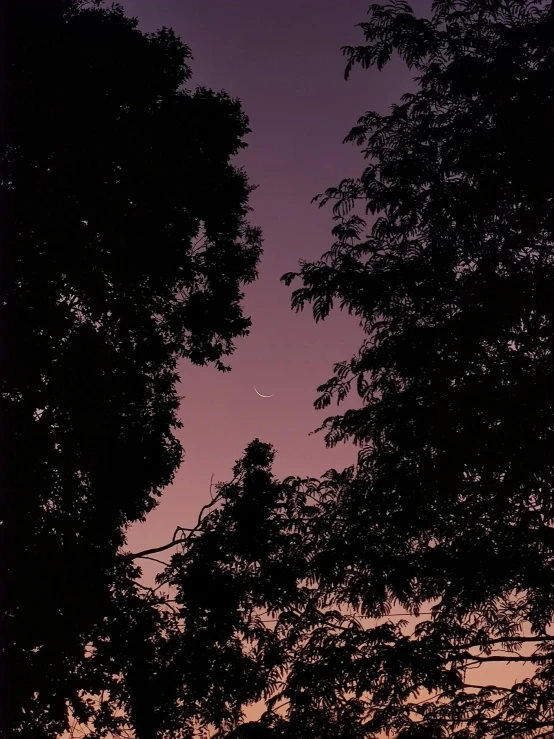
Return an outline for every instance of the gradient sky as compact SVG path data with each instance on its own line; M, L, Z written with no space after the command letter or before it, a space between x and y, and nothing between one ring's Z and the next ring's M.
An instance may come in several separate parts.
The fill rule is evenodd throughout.
M257 282L246 287L245 312L254 320L250 335L237 341L236 353L230 358L232 372L223 374L212 368L181 363L181 417L185 427L178 433L185 449L185 461L158 506L144 524L133 526L128 535L128 549L137 551L167 543L177 525L188 527L195 523L201 506L209 500L210 480L231 480L233 465L253 438L272 443L278 452L274 470L277 477L317 475L332 467L341 469L355 461L356 451L350 444L327 450L322 434L308 436L333 409L317 412L313 407L317 386L331 376L333 363L350 357L359 347L362 335L355 318L335 312L324 322L316 325L309 311L297 314L290 310L290 289L280 282L281 274L297 269L298 259L315 260L332 245L330 211L309 202L318 192L362 171L363 158L356 146L342 144L343 137L368 108L384 112L410 87L411 75L398 60L381 71L355 69L348 83L344 79L345 60L340 51L342 45L363 43L363 34L356 24L364 20L371 0L118 0L128 15L137 17L142 31L153 31L164 25L172 28L193 50L192 77L187 86L202 86L225 91L241 100L252 130L247 139L248 147L237 159L258 189L252 194L250 221L263 229L264 249ZM160 568L152 562L140 561L146 583ZM263 399L254 394L254 383L262 393L275 393L273 398ZM430 0L414 0L418 9L430 6ZM249 708L248 719L256 718L257 710Z
M164 25L173 28L191 48L193 76L189 86L203 85L239 98L251 122L247 148L237 159L258 189L253 193L251 222L264 230L264 251L256 284L246 287L245 310L254 322L250 335L238 341L231 372L223 375L210 367L195 367L186 362L181 363L183 430L179 433L187 455L172 485L146 523L131 529L128 545L134 550L164 543L177 525L189 526L208 497L211 475L215 481L231 479L231 468L249 442L256 437L273 444L278 452L275 468L276 475L319 475L331 467L341 469L355 461L355 448L349 444L326 450L322 434L309 435L334 408L315 412L316 387L331 376L333 363L350 357L358 348L362 335L355 318L337 311L317 326L308 310L298 314L290 310L290 289L280 282L281 274L296 269L299 259L315 260L332 245L330 211L310 202L313 196L346 177L361 174L364 160L356 146L341 144L345 135L368 108L384 112L410 86L411 74L398 60L381 72L357 69L348 82L344 80L345 61L340 46L364 41L357 24L366 18L368 0L130 0L122 1L127 14L138 17L141 29L149 32ZM276 395L264 400L255 394L253 384L263 393Z
M310 203L313 196L346 177L360 175L364 161L358 148L341 140L367 109L384 113L406 91L413 88L412 75L399 60L392 61L383 71L355 69L348 83L344 79L345 62L340 46L363 43L363 32L355 26L366 18L369 0L121 0L128 15L137 16L141 30L152 31L164 25L173 28L191 48L193 76L189 86L203 85L240 98L252 129L245 152L237 159L258 189L253 193L251 222L264 230L264 249L258 282L246 288L245 309L254 322L250 336L237 342L231 373L223 374L211 368L181 363L183 428L180 434L187 458L157 508L144 524L131 529L128 546L134 551L167 543L175 527L194 524L200 507L209 500L210 479L225 481L231 479L231 468L249 442L257 437L277 448L276 475L318 475L332 467L341 469L355 461L356 449L350 444L327 450L321 433L308 436L334 408L315 412L316 387L331 376L333 363L351 357L363 338L355 318L336 310L325 322L316 325L309 310L296 315L290 308L290 289L279 281L282 274L296 269L299 259L315 260L332 245L330 211ZM523 668L498 664L480 670L475 682L497 681L508 685ZM428 12L431 0L412 0L416 12ZM151 578L156 566L143 561L144 576ZM263 399L254 394L254 383L262 393L275 393L272 399Z

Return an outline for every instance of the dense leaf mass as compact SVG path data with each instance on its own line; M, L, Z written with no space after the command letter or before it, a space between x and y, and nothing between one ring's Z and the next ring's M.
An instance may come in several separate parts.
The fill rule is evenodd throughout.
M212 326L212 305L254 275L258 236L243 224L248 189L244 177L201 142L220 110L227 130L237 127L225 150L230 155L247 129L237 104L206 92L169 95L175 104L211 111L197 130L187 118L179 123L196 146L174 148L164 174L184 165L202 182L212 162L220 176L205 181L209 192L242 187L235 210L200 215L183 248L197 280L146 291L163 266L142 262L153 227L145 197L137 214L125 200L116 213L143 249L123 264L118 257L132 244L95 225L97 255L86 274L92 279L125 280L120 303L97 287L88 295L79 265L92 247L86 237L93 212L67 208L67 228L80 237L81 256L72 260L62 221L44 217L42 241L28 236L41 208L18 220L22 255L32 254L10 299L18 309L52 317L27 340L36 348L37 364L22 365L9 397L19 435L12 490L17 491L13 545L21 564L12 614L20 625L13 652L21 656L15 682L21 696L31 683L34 691L17 717L26 735L46 739L65 726L67 708L98 737L132 728L137 739L189 739L197 729L212 729L227 739L374 739L387 735L404 739L546 737L554 730L553 418L554 266L554 11L546 0L435 0L430 18L417 18L406 0L370 6L363 46L345 49L349 65L382 66L397 52L417 74L418 88L387 114L367 113L347 138L361 146L367 162L363 175L326 192L321 202L335 204L335 244L320 260L284 277L303 282L293 295L294 308L312 304L315 320L325 319L336 301L360 320L367 337L354 359L336 365L334 376L320 388L319 408L357 391L361 407L326 419L327 443L352 440L360 446L358 464L341 472L330 470L320 480L273 477L273 448L255 439L235 467L232 482L219 485L192 530L177 528L171 541L153 550L111 556L131 515L123 503L150 478L141 466L142 434L161 435L175 422L174 356L217 361L241 326L240 312L218 310ZM103 21L150 48L182 49L169 31L142 37L118 11L72 9L67 23ZM139 585L137 562L162 550L174 554L151 591ZM474 668L504 662L524 665L528 675L511 684L492 684ZM12 148L10 189L29 188L24 149ZM136 400L145 387L165 399L166 425ZM238 270L231 288L216 266L230 254ZM168 185L164 228L186 216L172 202ZM244 724L244 707L262 701L262 718ZM77 372L90 381L90 397L71 388ZM154 482L136 505L135 519L146 514ZM31 609L43 581L44 622ZM205 235L199 263L192 242L201 226ZM70 590L98 594L85 600L60 599ZM37 396L53 386L68 405ZM57 155L35 174L46 182ZM131 190L144 174L138 164L128 185ZM150 141L136 128L147 161ZM64 574L65 587L53 580L52 566ZM376 217L368 234L362 209ZM146 384L148 361L159 369ZM19 328L24 339L32 323L26 318ZM127 383L138 383L127 406ZM108 365L118 391L101 372ZM168 50L162 78L172 69ZM163 103L152 107L167 122ZM79 204L77 186L66 197ZM157 252L171 244L158 237ZM144 318L144 330L128 328Z
M188 90L190 50L169 28L145 35L120 7L75 0L47 0L39 2L9 2L8 94L10 102L2 164L2 190L8 221L9 251L2 307L8 361L2 381L2 400L9 440L7 547L10 554L7 626L10 636L10 727L31 736L52 736L64 726L65 700L79 688L81 678L74 676L91 628L104 616L116 569L115 555L129 523L143 520L181 461L182 449L174 433L177 427L176 362L181 356L197 364L212 363L224 371L236 337L247 335L251 321L242 312L242 284L255 280L261 234L246 221L250 184L231 159L243 146L249 125L238 101L206 89Z
M356 357L335 367L335 376L320 388L319 408L356 387L364 407L325 420L328 444L351 438L362 446L360 469L371 483L371 505L388 511L388 525L400 539L425 551L432 540L435 547L425 558L440 559L444 588L461 561L455 547L475 547L481 537L490 551L483 564L489 575L481 581L486 589L492 578L517 588L524 573L513 555L522 536L536 580L550 566L541 551L551 541L548 524L552 517L552 367L554 262L552 256L554 173L553 164L553 16L550 4L522 2L435 2L433 21L415 21L406 3L374 8L371 22L363 25L370 46L347 50L351 59L366 64L385 62L394 47L419 73L420 90L403 98L388 117L368 112L348 136L362 145L369 163L360 180L328 191L322 201L336 200L337 242L319 263L303 265L300 275L305 285L294 293L294 306L313 302L315 318L325 317L334 299L359 317L369 336ZM358 200L378 216L369 238L361 238L363 220L349 213ZM466 597L458 582L451 596L462 603Z
M341 473L331 470L321 480L275 479L271 472L272 448L255 440L236 467L233 482L220 486L213 510L181 543L183 547L157 581L172 588L176 622L184 633L174 638L170 664L161 671L161 685L181 684L169 676L177 663L183 682L198 674L188 698L195 696L198 719L218 726L218 735L230 739L291 739L302 735L315 738L352 736L369 739L390 735L406 739L420 737L545 737L553 727L554 635L532 624L532 609L548 614L549 582L545 575L533 591L525 581L520 588L504 589L480 563L488 557L487 542L479 539L471 552L460 552L460 569L452 574L452 587L458 582L465 598L453 600L444 584L437 584L437 564L412 541L406 542L382 521L390 514L372 499L365 470L350 468ZM496 662L526 663L533 673L510 686L482 682L474 668ZM259 721L241 724L241 708L258 700L266 704ZM525 572L527 553L523 547L518 553ZM429 611L421 610L426 597L432 600ZM363 509L359 499L365 495L367 502Z
M331 250L314 264L303 264L299 274L302 286L293 293L293 307L312 303L315 320L324 319L335 301L358 317L368 337L353 360L337 364L333 378L319 388L318 408L343 399L354 386L362 402L361 407L325 420L328 444L351 439L361 446L356 476L339 494L325 549L325 578L342 593L343 602L372 617L395 602L414 614L424 601L436 603L433 622L419 628L419 640L392 649L397 671L382 663L378 682L392 680L404 700L412 689L454 691L462 686L463 671L453 655L448 681L438 654L452 638L472 644L477 639L514 638L521 626L543 639L554 614L553 462L554 422L553 410L554 278L554 15L551 3L525 0L436 0L431 19L415 18L409 3L401 0L371 8L369 22L361 24L368 44L344 49L350 63L382 67L396 51L417 74L418 91L405 95L387 116L368 111L346 139L360 145L368 163L361 177L326 192L321 203L334 202L336 240ZM554 706L534 702L552 678L552 656L540 666L524 700L518 692L488 698L457 694L447 709L435 701L425 707L425 727L441 721L462 736L487 730L500 737L530 728L552 728ZM374 683L373 706L382 703L381 727L403 728L405 708ZM369 237L358 204L376 216ZM416 674L415 650L430 663ZM505 722L531 722L510 730ZM408 683L399 677L412 670Z

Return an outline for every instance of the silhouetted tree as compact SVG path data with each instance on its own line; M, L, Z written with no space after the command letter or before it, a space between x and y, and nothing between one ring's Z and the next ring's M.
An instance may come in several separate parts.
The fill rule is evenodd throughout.
M554 266L554 17L552 3L539 0L435 0L431 18L417 18L406 0L371 7L369 20L362 25L367 45L345 48L349 71L355 65L382 67L396 51L418 76L419 89L385 115L367 112L346 139L361 145L367 164L362 176L327 191L321 204L334 202L336 242L318 263L301 265L300 287L292 296L295 309L311 302L315 320L325 319L336 300L359 319L367 337L355 358L336 365L333 378L319 388L318 408L343 400L355 386L362 406L324 421L329 446L349 438L361 446L356 477L339 488L329 523L321 578L338 589L343 603L367 616L385 615L394 602L415 614L424 602L434 602L433 619L418 626L414 637L408 641L397 626L381 626L381 647L370 646L371 635L321 644L320 660L344 653L347 642L360 659L344 670L369 698L366 731L403 728L418 717L425 728L440 725L456 736L523 736L553 728L554 637L546 633L554 613L554 477L553 312ZM519 653L501 657L488 652L497 643L517 648L527 641L537 647L535 677L510 691L485 687L480 693L465 685L467 664L527 659ZM409 712L406 701L422 689L444 696ZM357 206L377 216L368 236Z
M125 539L116 524L113 547L84 557L69 536L50 536L40 525L62 521L54 494L50 512L13 545L34 588L45 558L74 573L61 554L73 548L76 563L107 562L90 574L92 588L87 611L55 619L48 598L44 609L53 631L38 632L31 620L32 589L21 594L21 618L28 616L29 631L15 632L63 643L60 654L15 644L34 669L37 698L24 704L25 735L46 737L63 726L68 702L76 718L95 727L97 735L131 726L139 739L189 737L197 725L213 725L221 736L291 739L367 739L388 734L404 738L545 737L554 727L554 636L550 633L554 602L552 343L554 339L553 282L554 15L551 3L520 0L436 0L431 19L416 19L408 3L397 0L385 6L371 5L364 46L346 49L350 64L383 66L396 50L418 74L419 89L384 117L368 112L348 138L361 144L369 163L361 178L327 191L322 203L336 201L335 245L317 264L303 264L293 306L312 303L316 320L326 318L335 300L358 317L368 336L356 357L336 366L334 378L320 388L319 408L343 399L354 386L363 406L325 421L328 444L351 439L361 447L357 465L342 472L331 470L320 480L274 479L272 447L255 440L235 467L233 481L220 486L192 530L177 528L171 541L151 551L112 553ZM71 442L87 432L84 422L72 436L70 406L46 424L28 422L27 445L21 444L21 480L49 482L43 470L61 470L69 480L74 460L86 459L80 446L51 469L28 455L29 443ZM467 669L492 662L525 663L535 672L512 687L480 684ZM136 581L140 558L176 550L151 592ZM93 515L77 493L68 517L81 537ZM241 727L244 706L263 699L267 705L261 720ZM28 379L30 400L11 391L21 408L49 410ZM378 216L368 236L357 204ZM71 609L69 599L46 570L58 602ZM73 363L87 358L91 345L83 341ZM64 622L72 630L65 646L59 635ZM393 615L420 616L415 627ZM93 473L82 495L97 489ZM17 512L34 498L19 496ZM115 508L119 487L108 487ZM57 290L71 301L76 291Z
M103 687L101 672L91 678L83 661L86 645L119 601L117 619L128 625L135 617L140 626L126 631L129 648L153 649L144 634L162 632L139 615L146 607L131 582L136 570L115 556L130 523L144 520L181 461L182 451L173 431L178 428L177 361L181 356L196 364L214 363L221 371L237 337L246 335L251 321L243 315L241 285L255 279L262 239L246 220L250 187L246 175L230 162L250 129L238 101L206 89L187 90L189 48L167 27L147 35L119 7L75 0L18 1L9 3L8 109L1 181L8 222L7 279L3 280L2 311L7 334L2 351L8 359L2 382L3 413L9 430L7 498L8 517L1 526L9 556L8 603L3 606L2 630L9 633L10 696L5 707L9 736L52 737L65 728L68 700L76 713L86 711L79 691Z

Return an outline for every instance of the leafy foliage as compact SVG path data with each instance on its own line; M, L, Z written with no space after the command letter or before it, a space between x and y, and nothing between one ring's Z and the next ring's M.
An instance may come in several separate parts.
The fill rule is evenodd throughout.
M9 632L9 669L8 732L19 730L29 737L53 736L65 727L67 704L85 684L83 654L91 635L113 607L113 589L122 576L115 553L125 540L125 528L150 512L181 461L182 450L174 432L177 427L176 362L180 357L228 370L222 360L233 351L235 338L247 334L251 321L242 313L242 285L255 279L261 236L246 220L250 187L245 174L230 163L250 129L239 102L206 89L189 90L182 86L190 79L189 49L169 28L145 35L120 7L73 0L9 3L9 100L2 177L3 196L8 217L9 247L2 300L8 362L2 381L3 412L9 433L8 516L2 528L9 553L8 602L1 627ZM136 586L119 597L134 603Z
M522 632L536 603L531 592L496 592L465 609L451 602L436 586L437 571L415 544L394 533L367 488L367 478L354 468L326 473L322 480L288 478L280 482L270 473L274 454L270 446L254 440L236 466L232 482L220 486L207 515L173 544L181 548L158 579L158 587L170 585L174 624L165 666L157 669L142 703L151 707L159 695L169 699L156 725L161 737L169 716L177 716L173 725L193 729L172 690L187 688L181 699L199 723L216 725L218 737L237 739L291 739L295 737L381 737L385 731L399 737L545 737L552 728L554 635L533 628L530 636ZM470 677L473 667L493 662L527 662L536 672L510 687L482 684ZM258 722L241 723L245 705L264 700L266 709ZM434 598L429 612L421 612L424 601ZM409 624L409 616L420 617L416 626ZM366 506L360 510L360 497L365 492ZM134 561L146 553L125 555ZM408 617L397 621L398 608Z
M408 697L423 689L447 697L430 701L419 710L417 731L446 731L453 736L524 736L554 728L552 693L552 637L546 631L553 618L553 461L554 422L552 397L554 322L552 309L554 208L553 128L554 16L552 3L524 0L436 0L431 19L416 18L408 2L398 1L370 7L370 20L362 25L367 44L346 49L348 74L354 64L382 67L396 51L417 74L418 92L405 95L387 116L368 111L346 139L361 146L368 164L360 178L327 190L320 203L334 203L336 243L321 260L283 278L289 284L298 276L304 285L293 292L293 308L312 303L315 320L325 319L335 301L357 317L368 336L354 359L336 365L334 376L322 386L316 408L341 400L355 387L363 406L328 418L323 425L329 445L351 439L361 447L356 474L338 495L319 576L340 594L339 602L369 617L383 616L394 602L415 615L425 602L435 603L432 621L420 625L408 642L397 628L387 626L373 657L364 661L367 635L349 653L365 666L356 676L348 666L352 686L369 694L364 731L412 731ZM527 641L540 645L535 677L510 690L464 688L470 645L509 644L515 648ZM318 659L346 651L344 636L319 650ZM358 206L377 217L368 236ZM478 663L500 658L485 654L473 659ZM505 660L526 660L512 653Z
M59 653L16 646L32 668L38 697L25 703L25 735L47 737L63 727L68 708L99 737L131 726L139 739L190 737L197 728L215 727L220 738L251 739L418 737L495 738L548 736L554 729L554 600L552 347L554 340L553 288L553 119L554 15L551 3L525 0L435 0L431 19L417 19L406 0L371 7L363 46L345 49L350 65L383 66L396 51L418 73L419 88L384 116L369 111L347 138L361 146L368 163L361 177L327 191L321 203L335 202L335 245L317 264L303 264L298 275L304 285L293 293L293 307L312 304L315 320L325 319L335 301L358 317L368 336L353 360L336 364L334 376L320 388L319 408L344 398L354 386L363 406L326 420L327 443L350 439L361 446L357 465L342 472L331 470L320 480L274 479L272 448L255 439L190 531L178 527L171 541L157 549L114 556L104 537L87 560L75 545L70 554L81 568L93 561L102 565L87 575L96 589L83 609L62 623L75 629ZM72 574L67 533L56 550L39 522L51 525L61 517L54 505L50 519L36 516L32 537L13 544L34 584L39 570L59 599L45 560ZM511 686L480 684L471 669L494 662L525 663L533 674ZM185 331L173 345L175 309L163 314L167 293L150 307L166 345L196 360ZM140 587L136 562L158 551L175 551L151 592ZM56 644L47 594L44 631L22 630L17 638ZM29 453L17 479L42 481L28 490L44 491L44 470ZM56 426L27 423L50 441L53 432L78 445L80 436L57 419ZM70 514L79 533L95 519L77 494ZM126 499L121 488L97 486L96 463L88 462L92 477L86 490ZM32 395L40 385L27 380L30 395L12 393L20 408L47 409ZM262 700L266 707L260 721L244 723L244 707ZM92 344L82 341L74 355L90 373ZM122 542L125 514L112 519L112 546ZM377 216L369 234L357 207ZM95 384L93 410L104 407ZM17 617L32 613L29 596ZM33 499L22 486L21 507ZM79 445L65 464L81 459ZM239 111L224 97L223 109ZM47 278L49 261L39 262Z

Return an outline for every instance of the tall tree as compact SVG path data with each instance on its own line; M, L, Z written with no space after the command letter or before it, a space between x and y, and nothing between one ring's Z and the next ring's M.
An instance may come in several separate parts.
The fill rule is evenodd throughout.
M383 615L395 601L414 614L426 600L435 603L432 616L409 641L392 625L382 632L379 649L362 638L356 650L373 650L374 657L346 670L371 698L364 731L443 729L456 736L522 736L554 728L552 692L554 639L546 631L554 616L554 479L553 312L554 262L554 14L551 2L536 0L434 0L431 18L417 18L406 0L371 6L369 20L361 25L367 44L346 49L348 74L354 65L383 67L395 51L417 75L418 88L385 116L368 111L346 139L361 145L367 164L362 176L327 191L321 204L334 201L336 242L317 264L303 264L299 274L304 285L293 294L295 308L312 303L315 320L325 319L335 300L357 317L368 336L354 359L336 365L334 376L321 387L317 407L322 408L356 388L363 407L326 419L327 443L351 439L361 446L357 476L338 496L325 548L330 578L347 603L368 616ZM467 688L466 666L500 659L488 653L494 644L519 646L529 637L538 647L536 677L510 691ZM423 688L443 697L408 711L405 702ZM368 236L356 205L377 216ZM348 649L340 640L333 643L338 654ZM505 660L526 660L523 655L511 654ZM471 656L473 646L483 648L479 656Z
M7 363L2 379L2 407L8 433L7 518L1 525L8 556L7 600L2 609L2 630L10 636L4 655L10 675L5 732L33 737L54 736L65 727L68 699L79 705L80 671L86 644L105 617L114 591L129 568L116 557L130 523L144 520L181 461L182 450L174 432L178 428L177 361L181 358L227 370L223 359L233 351L235 337L247 335L250 324L241 307L242 285L255 279L261 248L260 232L247 222L250 187L245 173L231 163L249 129L239 101L203 88L192 91L183 86L190 79L189 49L169 28L143 34L119 6L80 0L17 1L9 4L8 101L1 181L8 222L7 279L3 279L2 309Z

